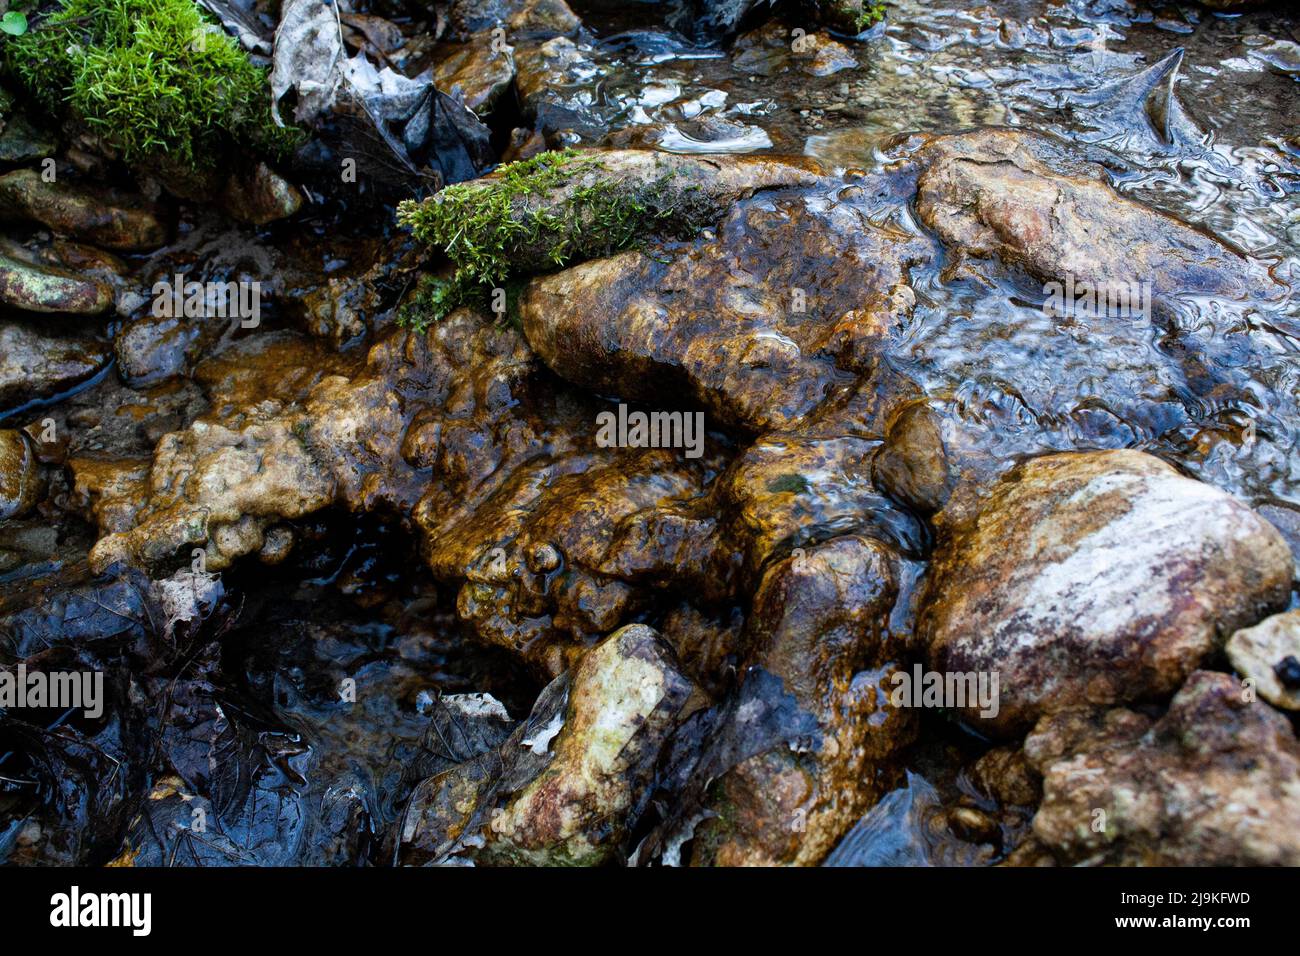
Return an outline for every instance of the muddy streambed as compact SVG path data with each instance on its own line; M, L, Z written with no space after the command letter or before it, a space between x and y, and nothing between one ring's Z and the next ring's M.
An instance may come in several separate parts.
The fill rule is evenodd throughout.
M1300 21L1280 5L1238 12L1110 0L976 4L889 2L885 19L854 36L813 4L492 2L339 4L339 49L429 84L352 109L315 103L306 84L321 50L286 57L284 114L309 130L292 157L233 160L200 184L120 152L17 95L0 130L0 665L103 677L101 708L0 698L0 860L13 864L226 865L557 864L1300 864L1300 624L1293 588L1300 537L1300 138ZM276 81L298 3L279 21L256 3L208 4ZM704 424L655 449L624 428L611 448L599 425L640 413ZM254 296L214 315L212 287ZM466 293L461 278L485 262L498 271Z

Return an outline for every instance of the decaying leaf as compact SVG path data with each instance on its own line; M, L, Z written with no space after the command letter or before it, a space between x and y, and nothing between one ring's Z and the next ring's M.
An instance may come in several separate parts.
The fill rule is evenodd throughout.
M336 151L367 161L366 174L381 181L409 185L412 178L426 179L440 185L476 177L492 162L489 130L459 101L436 90L430 72L411 79L389 67L379 68L363 53L346 56L341 15L335 3L318 0L287 0L276 36L271 81L273 100L278 106L293 93L293 120L312 129Z

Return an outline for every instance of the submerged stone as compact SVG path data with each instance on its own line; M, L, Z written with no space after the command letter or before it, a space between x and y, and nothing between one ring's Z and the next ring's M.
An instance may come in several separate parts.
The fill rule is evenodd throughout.
M1237 300L1277 298L1282 289L1263 269L1215 238L1170 216L1119 195L1103 178L1100 167L1073 157L1057 139L1040 134L1014 130L982 129L975 132L931 138L915 155L922 168L918 183L917 208L922 220L950 245L970 256L991 256L1026 271L1046 283L1071 281L1097 289L1146 285L1157 301L1175 294L1208 294Z

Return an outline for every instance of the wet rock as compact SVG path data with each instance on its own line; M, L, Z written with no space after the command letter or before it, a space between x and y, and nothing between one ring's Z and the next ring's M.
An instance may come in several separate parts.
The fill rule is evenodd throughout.
M808 4L817 21L843 33L856 35L879 20L884 14L875 10L881 6L873 0L818 0Z
M463 39L501 25L507 30L507 39L514 35L531 34L544 36L571 33L581 27L581 21L563 0L455 0L449 7L447 15L450 34Z
M924 400L916 400L900 406L888 422L885 443L873 461L873 479L894 498L924 516L933 515L946 505L958 479L951 465L944 437L945 420Z
M182 316L157 316L147 314L123 324L114 338L113 346L120 374L127 383L136 386L148 386L182 374L220 339L223 326L229 325L224 320L219 323Z
M0 429L0 522L23 515L35 506L40 496L42 485L39 468L34 452L26 436L20 431L9 429Z
M106 311L113 303L113 290L107 283L91 278L82 277L56 267L16 258L0 253L0 304L22 311L40 313L62 313L80 315L97 315Z
M406 432L419 412L448 399L449 383L466 374L473 383L456 399L473 398L475 384L487 400L494 398L490 382L507 382L520 373L518 358L498 345L509 334L466 313L462 322L443 322L423 337L396 331L372 348L365 368L345 374L321 374L347 360L321 360L321 349L280 345L262 357L247 374L221 375L230 362L210 368L213 413L162 439L151 462L147 501L134 527L104 535L91 553L91 563L100 568L119 560L139 566L155 566L187 546L207 547L209 569L220 570L237 557L262 549L269 527L339 502L359 511L382 507L410 513L429 485L428 463L402 451ZM492 362L482 352L497 349Z
M51 156L58 147L57 141L47 133L34 127L23 116L10 116L0 121L0 163L25 163Z
M764 433L736 457L712 487L713 510L724 516L728 539L743 560L743 582L754 587L768 561L803 547L846 534L865 533L890 543L902 552L918 556L924 551L926 535L913 516L899 508L880 491L872 478L872 463L880 442L871 434L874 421L880 417L874 405L890 403L889 388L880 378L869 378L862 387L825 407L794 428Z
M1288 710L1300 710L1300 610L1271 616L1253 627L1238 630L1226 644L1227 657L1239 674L1254 681L1254 686L1262 698L1275 706Z
M1170 216L1118 195L1102 178L1101 169L1071 156L1061 143L1043 135L1012 130L986 129L929 140L915 155L923 168L918 184L917 208L922 220L947 243L969 256L993 256L1046 282L1063 282L1068 278L1102 288L1149 282L1154 300L1178 294L1198 293L1236 299L1276 297L1281 289L1264 270L1214 238Z
M544 865L593 865L608 860L626 839L626 819L649 782L655 761L691 691L691 683L677 670L669 648L651 628L632 624L616 632L582 658L575 671L564 726L554 740L554 757L545 772L506 804L502 812L493 816L477 859L484 862Z
M250 170L232 176L227 182L222 193L222 204L228 214L238 221L259 226L292 216L302 207L303 201L302 193L263 163L259 163Z
M573 672L546 689L530 717L498 749L425 782L416 792L402 822L400 843L408 846L402 857L408 862L462 856L490 865L597 865L620 857L660 752L690 694L692 685L678 670L669 647L652 628L633 624L617 631L587 652Z
M205 547L209 570L220 570L242 555L276 549L266 536L277 524L336 504L358 513L377 510L412 515L431 572L459 589L458 611L484 641L503 647L546 675L560 674L588 646L669 587L725 597L734 561L717 535L717 519L706 511L705 485L719 465L711 456L691 460L672 450L599 448L595 442L597 404L554 387L517 332L462 310L420 335L397 330L375 345L363 370L348 369L342 356L329 375L313 350L288 351L280 362L252 357L210 360L198 372L213 401L210 414L161 439L143 478L130 460L112 469L76 467L81 497L103 534L90 555L96 568L120 561L153 568Z
M127 558L136 564L157 565L167 561L182 545L207 545L209 568L224 569L233 557L258 550L263 545L268 516L292 519L319 509L331 500L334 486L294 430L295 419L278 416L268 409L263 415L251 414L235 428L199 420L184 432L165 435L156 452L150 474L153 481L163 477L167 484L155 485L147 507L147 526L109 535L98 543L90 556L97 569ZM204 470L192 474L189 461L202 460Z
M131 270L127 263L117 256L90 245L55 238L47 245L37 247L33 252L38 261L80 275L84 278L94 278L116 289L121 287Z
M156 248L166 241L167 229L155 215L138 202L127 203L82 188L44 180L36 170L22 169L0 176L0 216L36 221L56 232L115 250L142 251Z
M637 236L690 234L716 220L729 205L758 191L818 181L819 177L811 161L745 157L705 158L636 150L614 150L538 157L530 169L509 168L436 194L421 205L403 204L398 216L421 239L443 246L452 260L478 282L496 282L507 274L538 272L620 249Z
M1286 605L1293 570L1289 548L1275 529L1233 496L1181 475L1159 459L1131 450L1050 455L1027 461L998 483L972 519L943 531L931 565L917 632L936 671L1000 674L1000 709L995 716L977 720L975 706L965 712L982 730L1008 734L1050 711L1083 703L1112 704L1158 699L1171 693L1234 631Z
M796 554L771 567L755 595L744 639L750 663L779 678L802 710L815 718L820 738L813 746L777 748L744 760L717 780L706 805L709 816L696 829L692 865L809 865L819 863L866 810L888 790L896 772L891 759L910 739L913 727L909 716L888 706L888 694L882 687L890 668L882 654L882 637L897 591L894 558L885 547L867 538L843 537Z
M521 467L465 520L430 521L432 498L422 502L417 517L434 543L429 564L438 578L464 578L456 604L461 619L472 622L479 637L522 656L543 673L554 674L567 667L602 630L608 631L647 603L657 586L695 582L701 592L715 591L727 577L710 573L717 559L716 520L696 513L690 504L703 501L703 473L668 450L616 456L571 455L548 467Z
M508 48L497 50L491 32L473 36L462 46L453 50L436 64L433 77L436 88L460 98L464 105L481 117L488 115L510 87L515 75L513 58Z
M1226 674L1198 671L1191 675L1162 718L1154 723L1124 710L1091 720L1068 712L1044 718L1026 742L1025 751L1043 777L1043 802L1034 822L1034 834L1062 860L1072 863L1151 866L1297 865L1300 855L1300 748L1287 719L1246 692L1237 680Z
M772 193L741 202L726 215L714 237L600 259L534 280L521 297L520 312L529 342L556 373L593 391L675 408L685 399L705 409L710 420L755 431L791 425L867 369L885 337L909 315L914 297L908 285L908 270L934 254L932 243L903 230L874 224L869 217L868 191L828 185L814 192Z
M119 456L108 458L87 455L69 457L68 465L73 477L69 505L94 522L102 534L125 532L133 527L148 498L149 459Z
M736 39L732 63L735 69L741 72L767 76L792 68L812 76L820 77L856 67L858 62L844 45L821 33L794 32L785 22L775 21Z
M277 400L291 404L302 400L324 379L331 376L353 376L363 362L354 357L343 356L300 334L287 331L263 331L257 335L238 340L195 366L194 378L211 400L213 414L222 418L237 414L241 409L270 400Z
M92 376L106 365L109 355L102 345L87 339L47 336L18 323L0 322L0 409L13 407L38 398L44 398L66 390Z
M1022 747L1014 744L991 748L975 762L971 771L971 782L982 792L993 798L1000 806L1036 807L1041 800L1041 780L1030 765Z

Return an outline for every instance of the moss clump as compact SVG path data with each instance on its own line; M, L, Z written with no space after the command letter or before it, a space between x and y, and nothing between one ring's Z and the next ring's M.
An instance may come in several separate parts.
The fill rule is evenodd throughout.
M398 207L398 220L420 240L442 249L457 268L453 277L428 287L417 314L435 319L492 288L507 286L516 275L561 267L576 260L599 257L629 248L650 234L690 235L707 207L694 186L674 183L675 173L670 170L648 183L631 183L605 174L599 156L567 150L546 153L502 167L492 178L450 186L424 202L405 201Z
M276 126L272 119L265 73L250 62L236 42L211 24L192 0L60 0L54 12L34 22L27 34L4 42L4 67L42 107L54 113L69 112L121 152L127 162L151 159L169 160L193 169L214 166L232 141L250 143L265 154L281 155L298 141L299 133Z
M861 33L883 20L886 13L886 3L873 0L814 0L815 15L820 20L835 29L854 34Z
M474 290L455 278L425 275L420 278L415 290L398 312L397 320L400 326L422 332L433 322L441 319L472 298Z
M862 32L883 20L886 12L886 6L884 2L868 3L864 0L861 11L858 15L856 25L858 32Z

